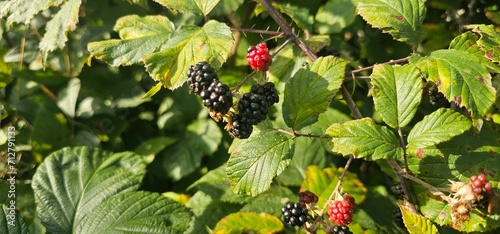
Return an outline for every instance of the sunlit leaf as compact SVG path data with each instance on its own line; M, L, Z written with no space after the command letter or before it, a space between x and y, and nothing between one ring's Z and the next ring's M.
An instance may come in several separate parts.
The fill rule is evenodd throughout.
M319 8L315 16L315 25L314 23L315 30L321 34L327 34L338 33L342 30L348 26L353 23L356 16L356 6L357 0L330 0L324 5Z
M420 215L416 214L412 212L408 209L403 206L399 206L400 209L403 216L403 219L406 227L410 234L425 234L423 233L432 234L437 234L439 233L435 225L428 219Z
M114 30L118 32L121 39L114 39L96 42L92 42L88 44L88 49L95 58L102 60L114 66L129 65L140 62L147 56L158 50L169 39L169 35L175 30L173 24L168 18L161 16L146 16L142 17L135 15L129 15L118 19L115 25Z
M374 27L379 28L386 32L390 33L396 40L405 42L415 47L419 44L422 38L422 24L426 14L426 8L423 0L360 0L358 6L358 13L370 24Z
M214 21L209 21L201 28L191 25L186 25L182 26L172 34L167 43L162 46L165 50L151 54L145 58L145 64L147 70L153 79L163 81L163 85L171 90L179 87L187 80L186 72L190 66L201 61L206 61L212 65L217 70L228 57L233 43L233 39L232 34L227 25Z
M230 149L231 155L227 163L227 167L226 172L235 192L256 195L268 190L273 178L281 173L291 161L294 149L294 143L290 136L274 131L264 131L257 134L252 134L250 138L245 140L244 144L239 144L233 145Z
M403 150L400 145L399 141L395 134L386 127L377 125L375 123L370 117L362 119L349 121L342 124L334 123L327 129L326 134L332 138L332 150L345 156L351 154L358 158L366 158L367 160L388 159L397 159L402 157Z
M409 124L416 112L421 100L422 92L422 81L420 77L420 72L412 65L397 66L383 65L376 65L371 76L371 80L373 85L372 92L376 109L381 115L386 124L393 128L404 127Z
M280 232L284 228L283 224L279 218L265 213L240 212L238 213L234 213L229 215L217 223L212 233L218 234L233 233L246 233L250 232L259 234L270 233L275 233Z
M444 94L448 100L453 101L460 107L467 107L474 117L482 117L489 109L495 100L495 91L492 86L491 77L485 65L479 59L464 51L452 49L434 51L428 57L413 56L409 61L419 68L429 81L436 83L438 90Z
M442 108L424 117L424 119L416 124L412 129L408 135L408 148L411 149L423 148L437 144L448 140L455 136L467 131L471 127L471 123L468 118L457 112L444 108Z
M178 11L182 13L188 13L201 14L206 15L211 12L214 7L218 4L220 0L153 0L156 2L168 8L170 8Z
M346 62L332 56L321 57L306 68L301 68L288 82L285 87L284 93L283 112L283 116L286 124L296 130L299 130L304 127L317 121L320 114L326 111L331 100L338 90L343 80Z

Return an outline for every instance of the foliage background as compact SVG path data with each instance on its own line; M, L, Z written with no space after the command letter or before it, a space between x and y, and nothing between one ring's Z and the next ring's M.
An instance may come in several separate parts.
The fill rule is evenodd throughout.
M250 28L277 31L279 27L257 2L245 0L221 0L208 15L177 12L161 6L164 1L131 0L85 1L80 5L70 0L65 5L77 9L78 20L63 18L70 16L57 13L62 7L39 6L42 11L26 21L15 18L6 5L16 1L2 1L0 55L0 77L2 114L1 151L6 152L7 126L16 126L16 147L19 159L17 188L19 211L32 233L44 232L35 210L33 190L31 184L35 171L49 154L68 146L93 146L112 152L132 151L143 157L147 165L139 190L157 192L184 204L195 214L191 232L196 233L206 232L205 226L213 228L222 217L237 212L263 212L280 217L279 209L285 200L297 200L297 193L308 173L327 177L345 165L346 159L329 150L325 142L316 139L302 138L297 140L291 165L275 180L269 190L256 197L232 194L224 169L233 140L223 128L225 124L213 122L197 97L189 94L185 85L174 90L162 89L152 97L142 98L156 83L142 65L124 62L117 68L90 57L88 43L121 37L114 29L116 21L126 15L166 15L175 26L188 25L202 26L211 18L235 28ZM356 13L356 0L292 0L288 1L275 1L275 7L284 12L296 33L302 36L309 34L316 35L307 43L318 52L322 46L338 51L341 57L349 61L348 68L355 69L406 57L413 51L410 45L393 40L391 36L368 24ZM396 200L390 193L392 179L384 166L372 161L355 160L347 176L345 190L356 193L355 187L362 188L356 198L362 202L355 216L354 231L369 230L375 233L397 233L404 232L393 224L391 207L396 208ZM499 4L492 1L478 1L430 0L425 3L427 11L423 27L424 36L417 52L426 53L446 48L455 37L464 31L464 26L470 24L500 24ZM231 49L229 58L218 70L219 78L233 87L250 72L245 60L246 50L249 46L265 40L271 49L276 49L285 39L234 30L235 47ZM270 80L276 83L281 95L287 79L309 60L290 44L278 54L270 71ZM382 116L374 107L372 97L367 94L372 85L361 78L346 84L363 116L371 117L378 123L382 123ZM345 102L337 95L327 111L319 117L318 124L305 129L315 133L314 127L324 128L332 122L342 123L353 118ZM438 108L428 104L428 98L425 94L411 126ZM276 125L284 125L281 115L281 105L277 105L272 111L270 122ZM500 124L500 116L497 108L487 117ZM441 233L455 233L453 229L440 227ZM241 88L246 91L258 76ZM8 183L2 180L1 191L6 191ZM498 77L494 77L493 85L499 89ZM59 24L59 31L49 30ZM21 7L28 8L27 3L19 3ZM61 17L58 22L51 21L57 16Z

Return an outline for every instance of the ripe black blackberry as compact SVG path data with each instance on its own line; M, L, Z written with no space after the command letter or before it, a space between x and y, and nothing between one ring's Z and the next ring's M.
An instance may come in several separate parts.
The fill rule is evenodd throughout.
M403 188L401 184L402 183L394 183L391 188L391 189L393 193L398 199L403 200L404 198L404 193Z
M231 123L228 129L228 131L232 136L240 139L244 139L249 138L253 130L253 126L252 125L245 122L241 120L241 115L237 114L232 117Z
M268 106L265 97L259 94L253 93L245 93L239 101L238 106L239 113L243 121L251 125L255 125L261 122L266 119L268 111Z
M191 65L188 70L187 75L188 78L187 81L190 91L196 94L200 95L201 92L209 87L211 83L218 80L218 77L211 65L205 61L201 61L194 65Z
M205 90L201 91L200 96L202 99L204 105L212 111L222 114L226 114L233 104L232 95L229 86L219 81L215 81Z
M259 94L265 97L268 107L272 106L275 103L279 102L279 97L277 92L273 83L269 82L266 82L266 83L262 85L258 84L254 84L251 88L251 93Z
M302 226L307 220L307 209L301 207L301 205L298 201L297 203L289 203L282 207L281 211L283 216L283 220L289 225L293 227L294 226Z
M436 86L431 86L428 91L429 98L429 102L434 106L444 106L449 104L448 100L445 97L443 93L439 92Z
M396 225L401 228L406 228L404 222L402 213L400 209L401 208L396 208L393 212L393 220Z
M331 234L352 234L354 233L350 231L348 226L334 226L331 232L328 233Z

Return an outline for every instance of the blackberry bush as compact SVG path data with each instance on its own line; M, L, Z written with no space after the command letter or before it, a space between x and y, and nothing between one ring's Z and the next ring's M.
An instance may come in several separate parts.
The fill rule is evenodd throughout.
M205 90L201 91L200 96L202 99L204 106L215 112L220 114L224 114L228 112L228 110L233 106L232 94L228 86L220 81L215 81Z
M251 66L253 70L258 71L262 71L264 72L268 70L270 65L272 64L272 57L269 53L268 49L265 43L260 43L255 46L253 46L249 47L247 51L248 53L246 57L247 61L247 63Z
M213 82L219 80L218 76L210 64L205 61L202 61L190 66L187 72L187 83L191 92L199 95L203 91L207 89Z
M289 225L293 227L294 226L302 226L307 220L307 209L301 207L301 205L298 201L297 203L287 203L283 208L282 206L281 212L283 216L283 220Z
M268 105L265 97L259 94L251 93L245 93L240 99L238 103L238 110L242 120L248 124L255 125L261 122L266 119L268 111Z

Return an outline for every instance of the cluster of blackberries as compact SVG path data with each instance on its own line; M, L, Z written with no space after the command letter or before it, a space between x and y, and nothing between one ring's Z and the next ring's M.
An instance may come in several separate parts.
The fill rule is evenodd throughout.
M307 209L303 208L299 202L295 203L287 203L283 208L282 206L281 212L283 216L284 221L289 225L293 227L294 226L302 226L307 220Z
M328 233L330 234L352 234L354 233L350 231L348 226L335 226L333 227L331 232Z
M237 106L238 112L225 116L230 118L228 125L226 128L231 135L236 138L245 139L249 137L253 130L253 126L261 122L266 119L269 107L275 103L279 102L279 97L277 92L273 83L269 82L263 84L256 84L252 86L250 92L244 94L239 100ZM195 94L200 96L204 106L210 110L210 115L217 120L221 119L224 115L228 113L233 105L233 94L228 85L220 81L216 73L209 63L202 61L190 66L187 72L187 81L190 91ZM254 46L255 51L253 56L261 55L264 50L267 54L267 47L260 45ZM263 64L267 66L271 64L269 61ZM253 65L263 66L260 62ZM255 58L251 61L258 61ZM264 55L265 59L263 61L268 58Z
M209 108L212 114L218 115L222 114L226 114L233 105L233 96L227 84L225 84L219 81L219 79L213 68L205 61L201 61L196 64L189 67L187 74L187 82L189 86L190 91L200 96L202 100L205 107Z
M229 128L229 133L235 137L242 139L245 139L249 137L253 130L253 126L261 122L266 119L269 107L275 103L279 102L279 97L273 83L269 82L263 84L254 84L251 88L251 92L243 94L238 103L238 113L232 117L232 127Z

